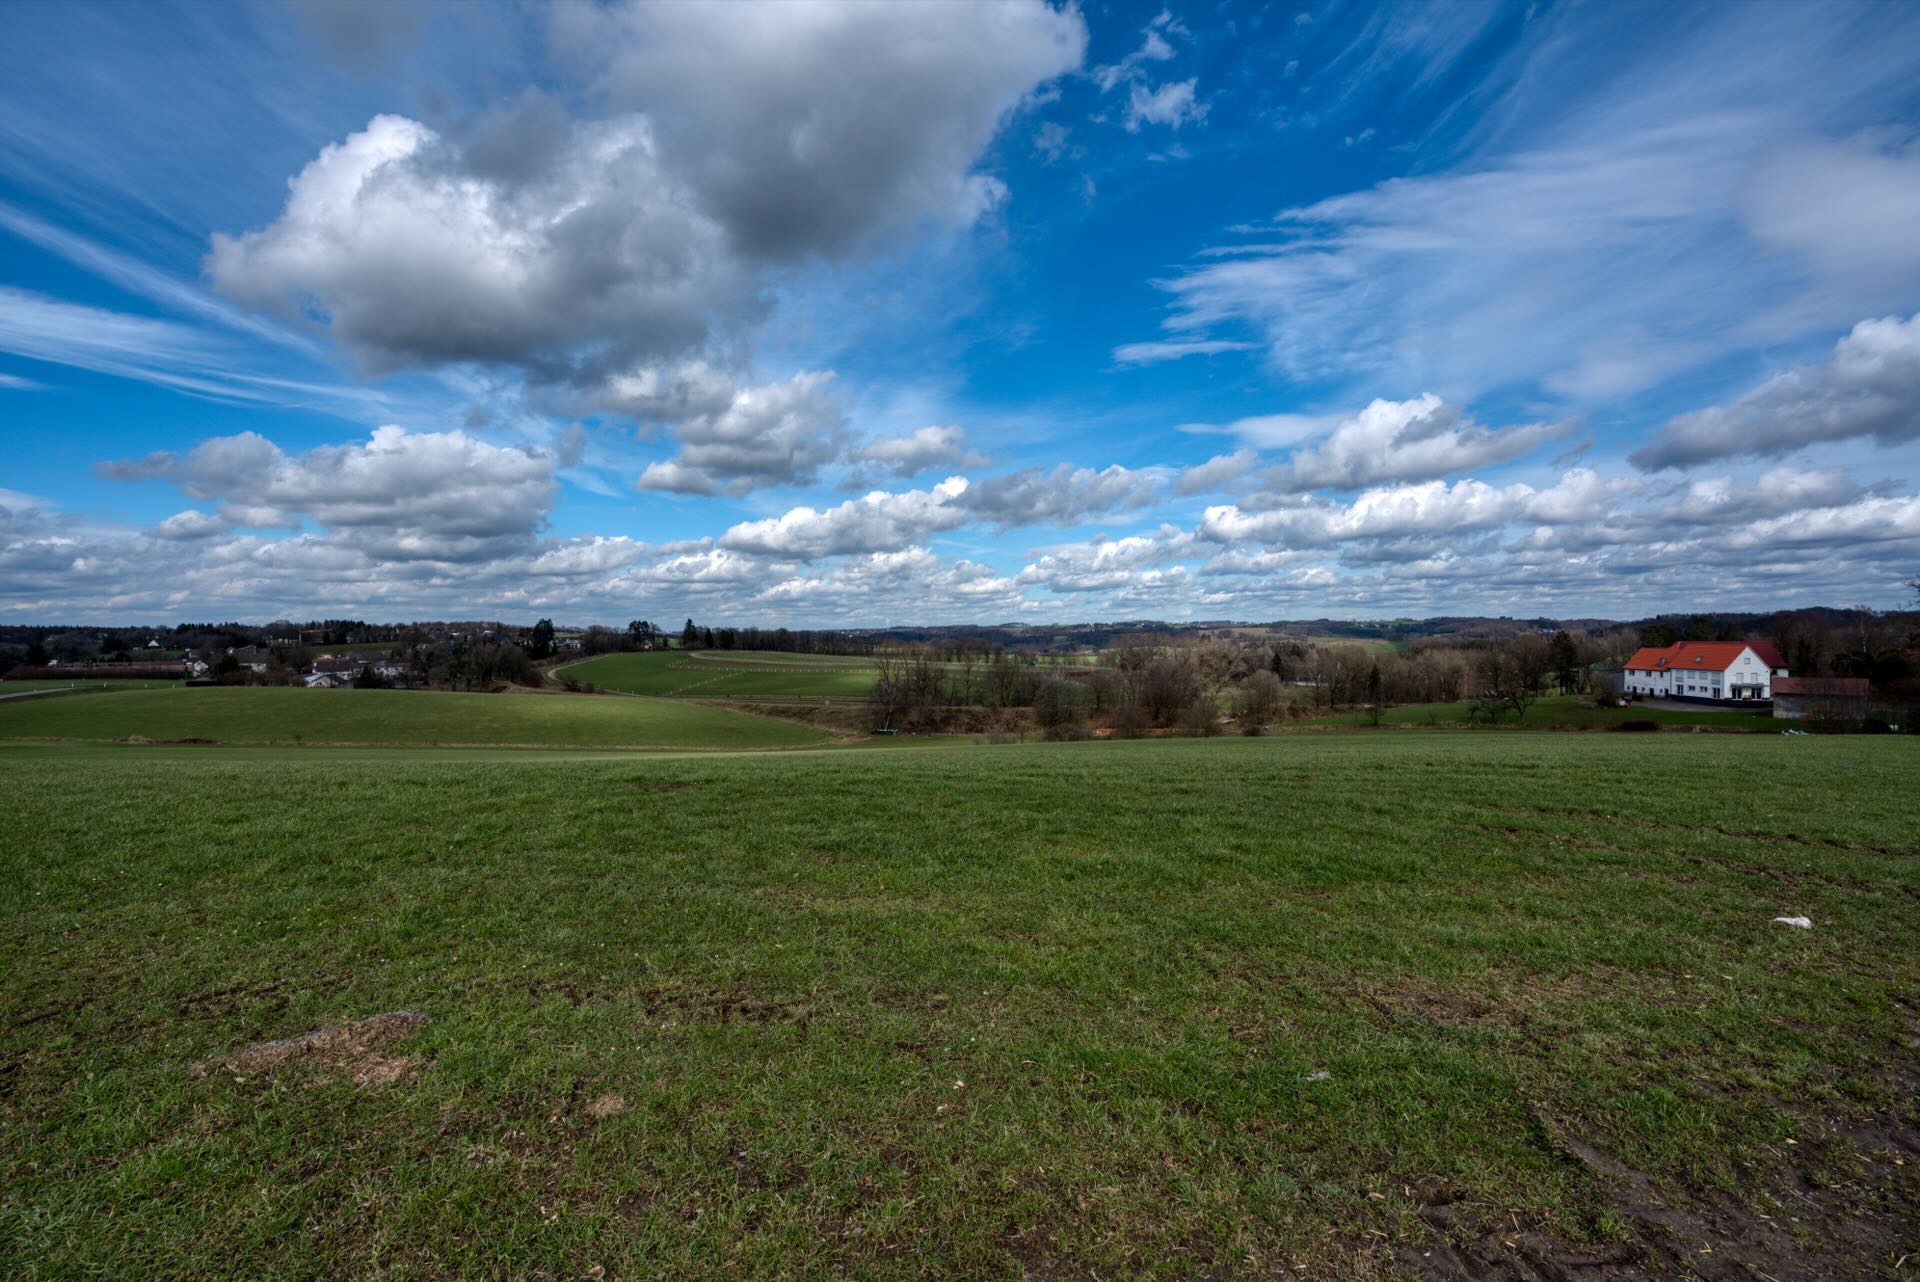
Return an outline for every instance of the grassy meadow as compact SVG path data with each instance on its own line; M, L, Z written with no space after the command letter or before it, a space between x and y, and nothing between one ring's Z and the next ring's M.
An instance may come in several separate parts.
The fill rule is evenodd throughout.
M205 740L233 744L439 746L477 745L745 749L803 746L827 738L811 728L694 704L559 695L216 687L93 692L0 702L0 740Z
M15 1278L1020 1278L1750 1277L1911 1277L1916 1184L1914 1038L1920 1034L1920 744L1883 738L1335 734L1226 739L678 756L0 745L0 1251ZM232 1052L385 1012L418 1012L424 1026L385 1025L378 1051ZM1514 1259L1652 1260L1651 1272L1442 1270ZM1699 1219L1649 1219L1649 1198Z
M608 655L561 666L554 676L621 692L695 699L746 700L813 698L863 698L871 692L877 673L868 661L857 657L805 655L775 652L711 651L654 651Z

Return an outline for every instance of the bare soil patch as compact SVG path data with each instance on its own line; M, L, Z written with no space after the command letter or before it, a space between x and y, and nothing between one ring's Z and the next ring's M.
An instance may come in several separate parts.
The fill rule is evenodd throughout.
M1536 1109L1536 1115L1555 1150L1593 1175L1625 1232L1618 1241L1579 1245L1502 1218L1498 1208L1475 1205L1466 1190L1426 1187L1415 1194L1420 1218L1435 1230L1436 1240L1397 1247L1397 1263L1421 1282L1646 1282L1656 1279L1696 1278L1706 1282L1850 1282L1854 1279L1903 1277L1920 1243L1920 1129L1911 1117L1876 1117L1868 1124L1810 1126L1777 1173L1774 1187L1753 1189L1742 1199L1695 1189L1671 1190L1572 1134L1569 1125ZM1906 1079L1920 1086L1920 1075L1909 1066Z
M623 1097L613 1094L605 1094L595 1098L586 1105L585 1110L587 1116L595 1120L603 1120L621 1115L629 1110L629 1105Z
M384 1049L411 1036L428 1021L426 1015L400 1010L328 1026L297 1037L258 1044L199 1064L193 1071L202 1077L221 1070L242 1077L273 1074L286 1069L305 1070L316 1075L343 1074L357 1086L387 1085L401 1080L422 1063L418 1057L382 1055Z

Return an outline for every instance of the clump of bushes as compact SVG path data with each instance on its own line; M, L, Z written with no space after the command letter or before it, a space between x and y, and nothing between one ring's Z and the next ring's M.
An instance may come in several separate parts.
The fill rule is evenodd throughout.
M1221 730L1217 706L1211 698L1202 696L1191 703L1180 713L1179 722L1182 730L1191 735L1206 737L1217 735Z
M1628 719L1613 725L1610 729L1620 732L1657 732L1661 730L1661 723L1655 720L1647 719Z

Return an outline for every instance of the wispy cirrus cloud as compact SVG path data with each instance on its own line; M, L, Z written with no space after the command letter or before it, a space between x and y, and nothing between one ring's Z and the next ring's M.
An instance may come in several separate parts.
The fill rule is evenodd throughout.
M1596 10L1551 13L1490 73L1483 96L1493 104L1447 164L1283 210L1244 243L1228 242L1160 283L1171 299L1163 344L1207 343L1255 329L1274 367L1291 378L1340 385L1428 385L1456 398L1517 386L1580 405L1634 394L1728 353L1774 345L1885 310L1920 286L1920 251L1902 229L1920 197L1920 157L1904 133L1869 133L1897 85L1912 77L1920 17L1904 12L1890 22L1827 21L1808 8L1763 7L1661 14L1657 31L1635 30L1633 74L1616 76L1622 33Z

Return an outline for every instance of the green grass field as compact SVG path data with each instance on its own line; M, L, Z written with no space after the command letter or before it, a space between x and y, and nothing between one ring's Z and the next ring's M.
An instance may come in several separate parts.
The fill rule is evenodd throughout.
M1541 698L1529 708L1523 723L1509 708L1493 726L1511 729L1604 729L1630 721L1653 721L1671 727L1704 726L1775 733L1787 726L1772 719L1770 711L1755 712L1712 708L1664 709L1636 705L1626 709L1597 707L1590 696L1555 696ZM1381 718L1382 725L1442 726L1461 727L1469 724L1469 703L1407 705L1386 709ZM1364 711L1338 714L1337 720L1344 724L1369 725L1371 717Z
M698 699L864 698L870 692L877 674L872 666L860 658L735 651L617 653L562 666L554 679L570 679L621 692Z
M1296 637L1283 634L1278 640L1300 640L1319 648L1356 647L1370 652L1385 653L1397 651L1405 648L1404 643L1384 638L1377 638L1315 634Z
M661 757L0 746L0 1253L18 1278L1200 1278L1911 1277L1919 1200L1914 1037L1920 1036L1920 744L1888 738L1338 735ZM239 1048L394 1010L430 1020L390 1045L193 1070ZM1510 1250L1520 1260L1642 1258L1648 1271L1436 1271ZM1804 912L1813 930L1768 924Z
M225 687L83 693L0 703L0 739L115 740L134 737L155 740L199 739L246 744L492 745L747 749L800 746L824 740L822 732L780 721L691 704L581 696Z

